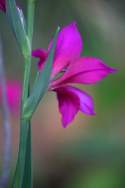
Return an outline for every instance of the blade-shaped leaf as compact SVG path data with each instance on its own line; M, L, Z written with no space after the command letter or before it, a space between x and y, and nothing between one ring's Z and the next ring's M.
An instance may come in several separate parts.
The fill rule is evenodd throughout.
M57 38L60 28L58 28L54 37L53 44L45 64L42 71L39 74L38 80L37 78L35 82L30 96L24 105L23 114L24 119L27 118L31 117L33 113L36 109L40 101L44 95L48 88L48 87L50 80L50 76L51 74L53 61L54 57L54 53L55 51Z
M27 36L25 26L25 22L22 10L16 6L16 4L15 0L6 0L6 13L11 26L14 33L16 37L18 43L22 51L22 52L25 56L29 55L30 51L30 45L29 40Z

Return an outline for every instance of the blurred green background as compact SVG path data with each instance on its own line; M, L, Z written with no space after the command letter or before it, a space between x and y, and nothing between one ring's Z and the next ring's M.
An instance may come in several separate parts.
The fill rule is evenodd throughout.
M67 24L74 20L77 22L80 31L83 38L84 46L83 55L87 55L100 57L109 65L118 68L118 73L108 76L107 78L95 85L81 86L93 96L95 103L95 108L97 115L93 117L89 117L79 113L72 124L64 130L61 126L60 115L58 112L57 102L54 94L48 93L44 98L32 121L33 164L34 176L34 188L121 188L125 188L125 86L125 36L125 0L48 0L37 0L34 33L33 48L45 47L46 48L58 25L62 26ZM7 79L15 80L16 79L21 81L23 76L23 60L15 40L4 15L0 12L0 32L2 36ZM13 153L11 166L12 168L12 176L16 163L19 133L19 117L11 113L11 120L13 144ZM2 122L0 128L0 161L2 164L3 153L2 145L3 141ZM25 16L26 14L26 0L18 1L19 6L23 8ZM37 68L35 63L33 63L32 70L32 83Z

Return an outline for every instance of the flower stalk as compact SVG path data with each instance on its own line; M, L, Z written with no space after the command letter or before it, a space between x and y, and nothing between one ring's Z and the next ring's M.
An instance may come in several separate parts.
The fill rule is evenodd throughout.
M27 55L29 56L24 56L25 62L24 79L23 86L22 103L21 101L22 107L20 121L20 138L19 149L18 158L17 162L15 175L13 184L13 188L23 188L23 187L27 188L31 188L32 186L32 165L31 160L32 162L31 145L31 128L30 119L27 120L23 119L23 112L24 104L28 97L29 97L30 83L31 62L31 52ZM34 22L34 17L35 1L29 0L28 1L28 7L27 26L27 33L30 43L30 49L32 49L33 28Z
M34 18L35 3L35 0L28 0L28 11L27 9L28 15L27 14L28 18L27 21L28 19L27 24L27 30L28 36L31 44L32 46L33 32Z

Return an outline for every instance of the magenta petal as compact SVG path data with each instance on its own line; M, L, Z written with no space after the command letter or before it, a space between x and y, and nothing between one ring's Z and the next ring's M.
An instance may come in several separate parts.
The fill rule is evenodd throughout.
M77 26L75 22L72 22L72 23L62 28L60 32L58 37L56 49L54 61L53 74L54 75L58 73L61 69L67 66L70 62L74 61L79 58L82 50L82 39L80 33L77 28ZM49 46L49 50L52 44L52 40Z
M93 98L84 91L81 90L77 88L73 87L69 86L71 87L68 86L68 88L70 91L71 92L79 98L80 104L80 110L87 115L95 115L94 108L94 103Z
M65 88L60 88L56 90L57 94L58 101L59 105L59 110L62 116L62 123L64 128L66 128L69 123L71 123L79 109L80 105L79 100L79 98L71 92L70 91L68 87L63 87Z
M95 115L94 108L94 103L92 97L87 94L86 92L82 91L81 90L74 87L68 86L64 87L63 87L56 89L59 104L59 108L61 115L62 113L62 119L63 127L67 127L68 124L71 123L75 116L79 110L88 115Z
M40 58L39 63L38 61L38 66L39 70L41 70L46 59L48 55L48 52L44 49L37 49L32 51L32 56L35 57Z
M112 73L116 72L116 69L114 69L110 67L105 64L104 64L102 60L94 57L82 57L77 61L69 66L65 74L59 79L52 84L54 87L54 85L70 83L79 83L88 84L92 84L96 83L96 82L101 80L109 74Z
M8 102L10 106L10 108L13 112L17 113L15 112L19 111L20 101L21 97L21 93L22 91L20 83L17 81L8 81L7 84L7 90Z
M11 111L15 113L19 112L20 101L21 97L22 89L20 82L16 81L7 81L7 87L6 85L7 93L7 97L9 106ZM1 85L0 87L0 103L1 101Z

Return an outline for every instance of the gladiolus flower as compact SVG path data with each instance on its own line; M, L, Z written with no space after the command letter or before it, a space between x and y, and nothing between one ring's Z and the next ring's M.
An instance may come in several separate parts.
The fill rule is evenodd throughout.
M75 22L73 22L67 26L63 27L58 36L54 59L52 71L50 84L49 85L49 91L53 91L56 92L59 106L59 110L62 116L62 121L63 127L67 127L67 126L74 118L78 111L80 111L87 115L95 115L94 107L94 103L92 97L85 92L71 85L79 83L80 84L94 84L101 80L109 74L115 72L116 70L104 64L102 60L98 58L94 57L80 57L82 50L83 45L81 36L78 30ZM52 39L47 50L41 49L34 50L32 53L32 56L39 58L38 67L41 72L52 45Z
M0 10L1 10L5 12L6 11L5 0L0 0Z
M10 111L15 113L19 112L20 101L22 88L21 89L21 84L17 81L9 81L11 80L7 81L6 87L7 95L8 103L10 110ZM1 85L0 88L0 103L1 101L1 97L2 99L1 94L2 96L1 89Z

